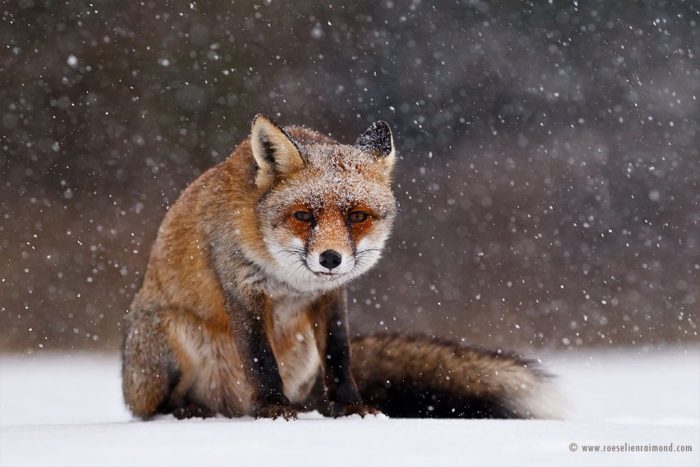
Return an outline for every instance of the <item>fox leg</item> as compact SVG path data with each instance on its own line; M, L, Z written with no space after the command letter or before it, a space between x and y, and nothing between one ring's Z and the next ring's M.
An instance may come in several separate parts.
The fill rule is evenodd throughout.
M147 418L153 416L164 408L170 398L170 394L179 378L175 357L167 341L167 331L163 322L164 313L141 310L133 311L127 316L125 334L122 351L122 385L124 400L133 414L141 418Z
M316 340L323 367L326 398L324 406L319 408L322 413L335 417L357 414L363 417L369 413L377 412L363 403L351 371L349 337L347 317L347 299L345 289L330 295L328 299L319 304L316 332Z
M270 317L263 299L259 297L246 303L242 302L238 297L230 293L226 295L229 310L237 310L238 313L230 315L230 323L235 339L238 350L245 362L250 362L245 365L246 374L253 390L252 396L253 410L256 418L282 418L287 419L296 418L297 412L283 392L283 384L276 359L269 338Z

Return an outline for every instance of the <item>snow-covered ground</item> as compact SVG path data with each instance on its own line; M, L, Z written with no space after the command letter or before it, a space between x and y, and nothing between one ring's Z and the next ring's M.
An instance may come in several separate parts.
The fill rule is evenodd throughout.
M565 421L430 420L391 420L381 416L366 419L354 418L333 420L310 414L297 421L238 419L177 421L169 416L150 422L134 421L122 405L117 356L74 356L0 357L0 466L47 465L327 465L700 465L700 349L644 352L636 350L558 354L544 360L551 370L560 375L560 386L572 406ZM625 445L690 445L693 452L583 452L586 445Z

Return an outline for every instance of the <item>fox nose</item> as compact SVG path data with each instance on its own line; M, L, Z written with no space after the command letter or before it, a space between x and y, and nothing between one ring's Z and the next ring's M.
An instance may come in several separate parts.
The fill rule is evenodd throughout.
M335 268L340 265L342 261L342 257L340 253L339 253L334 250L326 250L320 254L319 263L324 267L330 270Z

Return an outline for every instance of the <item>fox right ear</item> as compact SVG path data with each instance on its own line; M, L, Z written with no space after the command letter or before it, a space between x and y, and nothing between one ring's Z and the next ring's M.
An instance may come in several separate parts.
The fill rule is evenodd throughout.
M268 117L258 114L254 119L252 124L251 139L252 151L258 167L258 173L256 177L256 185L260 188L265 188L271 186L277 177L283 177L303 168L304 161L296 144L283 129Z
M391 171L395 161L396 155L392 132L388 124L384 121L379 121L372 124L356 141L355 146L375 154L383 163L387 171Z

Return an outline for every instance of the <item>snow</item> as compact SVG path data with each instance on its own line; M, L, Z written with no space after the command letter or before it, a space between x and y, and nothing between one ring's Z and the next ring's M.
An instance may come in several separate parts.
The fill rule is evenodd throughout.
M78 60L76 56L71 54L72 55L69 55L66 61L67 64L73 68L76 68L78 65Z
M249 419L223 419L180 421L168 416L149 422L133 421L121 401L118 357L109 355L0 356L0 465L205 465L240 464L271 465L594 465L698 465L700 461L700 348L687 351L678 349L658 351L627 350L555 354L544 360L546 365L559 376L560 385L572 408L565 421L431 420L395 420L380 416L372 418L325 419L314 413L292 422ZM591 444L672 444L693 446L693 452L636 453L630 452L584 453L580 446ZM580 447L575 453L568 449L572 442Z

